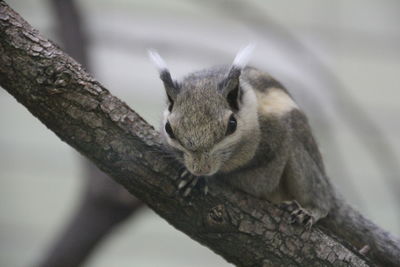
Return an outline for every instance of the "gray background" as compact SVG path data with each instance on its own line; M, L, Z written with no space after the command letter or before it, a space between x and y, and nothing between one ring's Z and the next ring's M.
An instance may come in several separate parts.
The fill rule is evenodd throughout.
M400 234L398 191L399 175L396 169L400 155L399 91L400 63L400 1L362 1L320 1L314 0L292 1L238 1L249 8L232 9L236 1L132 0L78 0L82 9L90 39L90 55L94 76L114 94L126 102L153 124L157 126L164 104L164 93L156 72L146 56L146 48L157 48L169 64L173 76L180 77L190 71L213 65L231 62L238 49L250 42L256 42L257 46L251 64L271 73L285 84L308 114L321 146L329 173L334 183L345 194L347 199L378 224L396 234ZM40 259L77 204L84 183L81 157L71 148L63 143L2 89L0 92L0 265L9 267L30 266ZM115 231L114 235L104 243L86 265L90 267L129 266L229 266L224 260L174 229L151 211L147 209ZM56 41L53 12L45 0L8 0L9 4L46 36ZM376 162L377 157L385 161L386 153L369 150L372 146L383 147L382 142L388 144L395 167L385 166ZM354 106L361 107L364 113L383 134L379 138L354 113ZM326 74L326 69L338 79Z

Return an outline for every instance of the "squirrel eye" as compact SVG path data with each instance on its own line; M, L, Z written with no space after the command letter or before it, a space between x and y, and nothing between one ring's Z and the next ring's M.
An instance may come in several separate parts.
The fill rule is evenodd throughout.
M171 127L170 123L167 121L167 123L165 125L165 130L171 139L175 139L175 136Z
M229 118L226 132L225 136L226 134L226 136L231 134L234 133L237 127L237 122L233 114Z

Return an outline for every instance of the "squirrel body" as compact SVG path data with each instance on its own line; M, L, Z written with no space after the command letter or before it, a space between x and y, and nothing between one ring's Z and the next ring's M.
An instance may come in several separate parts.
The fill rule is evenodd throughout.
M397 256L400 251L400 241L370 222L345 202L332 186L327 176L321 155L306 117L289 93L279 82L266 73L255 68L246 66L252 47L247 47L238 54L231 66L219 66L191 73L178 82L173 80L165 63L156 52L150 50L150 56L158 68L168 99L168 107L165 111L161 129L161 134L167 151L172 153L174 158L183 164L187 170L182 173L178 188L184 190L184 196L188 195L202 177L221 179L226 183L257 198L267 200L289 210L292 222L302 224L309 228L322 218L321 224L335 234L347 240L352 239L352 244L362 252L366 245L371 248L369 255L384 266L400 266L400 260Z
M266 73L252 67L244 68L240 77L240 83L243 88L244 94L254 94L253 103L246 103L257 107L258 129L252 131L247 134L251 137L250 145L248 140L246 146L256 147L254 156L246 162L245 157L241 158L242 148L234 152L235 156L240 159L229 161L229 167L226 172L223 167L218 175L226 182L256 197L268 200L273 203L278 204L294 200L298 202L302 209L297 220L311 225L328 214L331 207L334 191L326 175L322 158L305 115L300 109L288 92L279 82ZM222 71L226 73L230 69L226 68Z
M213 176L247 193L259 198L268 200L276 204L293 201L297 203L294 220L309 226L327 215L330 209L333 190L326 175L321 156L305 116L288 92L281 84L266 73L252 67L238 67L234 66L218 66L189 74L178 83L171 80L166 86L169 103L169 109L164 112L163 125L167 125L162 132L167 146L177 152L176 156L194 176ZM234 132L227 134L227 123L233 115L236 124Z

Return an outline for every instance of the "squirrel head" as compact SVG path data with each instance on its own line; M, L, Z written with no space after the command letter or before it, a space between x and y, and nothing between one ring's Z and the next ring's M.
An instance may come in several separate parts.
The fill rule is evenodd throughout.
M167 146L179 152L177 157L194 176L210 176L220 171L227 172L239 167L251 159L255 151L255 146L248 147L252 135L258 132L257 103L253 89L240 77L254 46L248 46L239 52L231 66L219 66L192 73L188 75L178 82L173 80L165 63L156 52L150 50L150 56L157 66L166 91L168 102L168 107L164 112L164 117L161 130L161 134ZM252 140L258 139L254 135Z

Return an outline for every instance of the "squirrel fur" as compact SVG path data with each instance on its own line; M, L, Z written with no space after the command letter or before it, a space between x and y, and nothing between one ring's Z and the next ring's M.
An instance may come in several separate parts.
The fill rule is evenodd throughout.
M166 64L156 52L150 50L150 56L157 66L167 94L168 106L164 113L161 132L166 148L173 153L176 159L183 164L194 178L193 180L184 179L180 187L188 186L187 194L195 186L200 177L210 177L223 180L228 184L255 197L280 205L290 211L292 221L304 225L309 228L318 221L328 216L326 226L335 230L335 234L348 238L348 230L357 235L356 246L360 249L367 245L372 248L369 254L380 259L384 266L400 266L400 259L394 260L395 254L400 251L400 242L370 222L344 202L331 184L327 176L321 155L305 115L282 84L266 73L246 65L253 47L247 47L237 55L232 65L218 66L188 74L179 82L172 79ZM380 253L388 253L380 243L390 243L392 247L392 261L383 260Z

